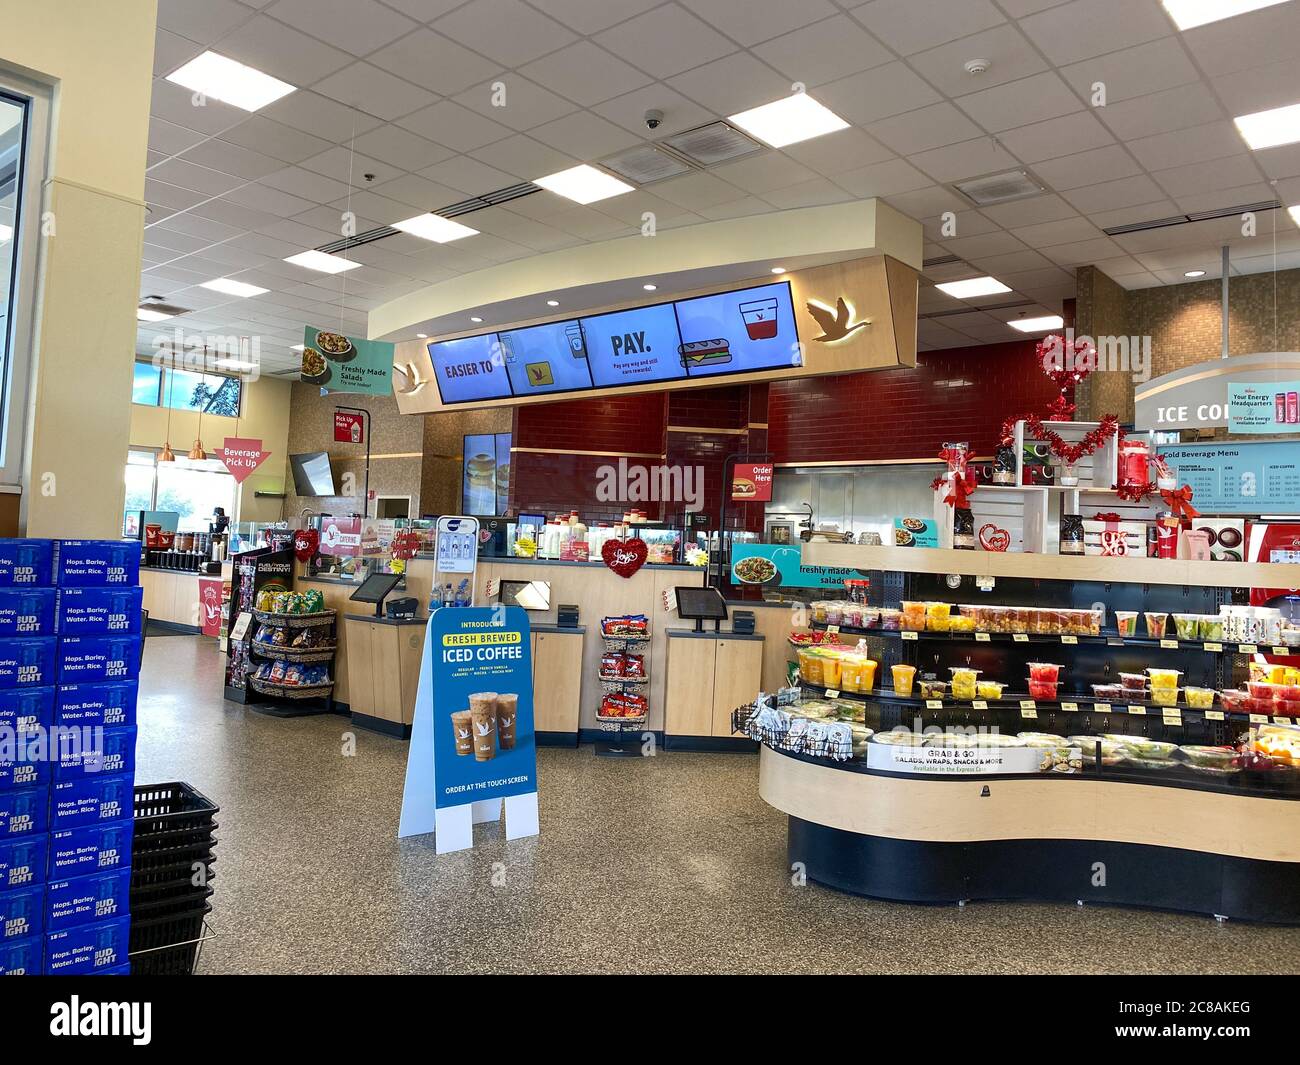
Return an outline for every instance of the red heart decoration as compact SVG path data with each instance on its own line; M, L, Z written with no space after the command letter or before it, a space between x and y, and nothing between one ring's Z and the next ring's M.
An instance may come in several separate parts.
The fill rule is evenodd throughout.
M295 555L300 562L307 562L315 554L319 545L319 533L316 529L295 530L293 542Z
M422 545L419 535L413 532L403 532L395 536L391 542L390 548L393 559L408 560L414 558Z
M978 536L981 545L986 551L1001 552L1007 552L1011 539L1009 531L989 523L981 526Z
M607 540L602 547L602 558L608 568L621 577L629 578L638 571L647 559L647 548L645 542L639 539L629 540Z

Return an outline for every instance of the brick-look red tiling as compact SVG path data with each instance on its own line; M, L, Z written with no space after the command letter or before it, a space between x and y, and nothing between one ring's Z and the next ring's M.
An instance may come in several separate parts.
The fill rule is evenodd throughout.
M1042 414L1056 393L1055 386L1042 373L1035 354L1036 340L919 353L917 367L777 382L770 385L768 411L768 445L778 463L933 457L945 441L968 440L976 454L991 453L1003 420L1032 411Z

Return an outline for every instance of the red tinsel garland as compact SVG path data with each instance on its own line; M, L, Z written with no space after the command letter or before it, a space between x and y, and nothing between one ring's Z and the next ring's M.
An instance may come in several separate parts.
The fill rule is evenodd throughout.
M1053 430L1046 428L1040 416L1030 413L1023 416L1027 435L1047 443L1051 452L1068 465L1076 464L1082 457L1091 455L1104 443L1119 430L1118 419L1113 415L1104 415L1097 428L1088 431L1080 441L1074 442L1067 441ZM1016 419L1010 419L1002 426L1001 443L1007 445L1013 442Z

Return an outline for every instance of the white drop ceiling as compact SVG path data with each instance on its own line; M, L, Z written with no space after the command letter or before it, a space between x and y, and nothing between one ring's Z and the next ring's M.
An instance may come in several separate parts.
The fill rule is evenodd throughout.
M293 369L304 323L364 336L369 309L429 283L538 252L631 234L651 210L661 228L875 195L925 224L927 259L961 259L926 271L932 282L993 273L1014 292L959 302L923 283L921 349L1014 340L1008 318L1054 313L1075 290L1074 267L1093 262L1129 289L1180 282L1189 268L1219 277L1219 245L1231 244L1234 273L1300 267L1300 232L1284 210L1261 213L1254 238L1233 218L1109 237L1102 228L1263 201L1300 202L1300 144L1251 153L1233 127L1231 117L1300 101L1300 0L1179 33L1157 0L468 0L159 0L141 292L194 310L139 331L138 351L150 353L158 332L259 336L264 373ZM441 246L402 233L348 252L362 267L333 277L282 262L285 257L340 239L341 212L353 211L359 232L659 139L779 98L795 81L852 124L847 130L652 184L641 190L583 207L545 191L462 217L481 234ZM164 76L209 48L299 87L254 115L210 100L202 107ZM958 180L1026 166L1049 190L1039 197L978 211L947 186ZM239 300L197 286L226 276L270 291ZM650 107L665 115L652 137L642 119ZM962 68L971 59L990 60L988 72L974 77ZM1105 83L1106 107L1090 106L1095 82ZM957 212L955 236L940 229L945 211ZM505 85L505 108L492 104L496 84Z

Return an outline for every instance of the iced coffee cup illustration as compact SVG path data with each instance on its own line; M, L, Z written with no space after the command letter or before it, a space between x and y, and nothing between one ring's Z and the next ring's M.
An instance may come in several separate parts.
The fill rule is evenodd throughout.
M517 693L502 693L497 695L496 703L497 711L497 734L500 747L503 751L513 749L515 745L517 713Z
M775 338L778 334L778 323L777 318L778 302L775 297L740 303L739 308L749 338L754 341Z
M475 750L472 735L472 716L470 711L467 709L454 712L450 715L455 738L455 748L458 756L471 754Z
M496 703L497 695L493 692L471 694L469 698L474 756L476 760L481 762L490 760L495 757L497 720Z

